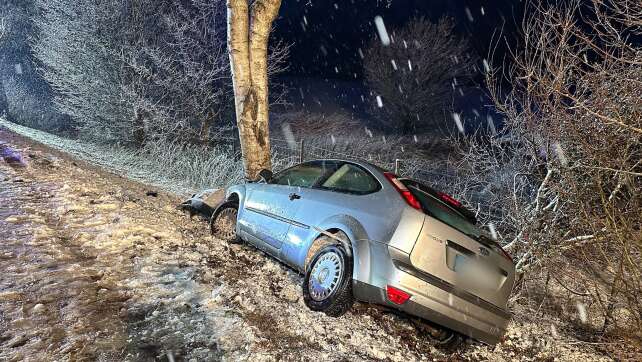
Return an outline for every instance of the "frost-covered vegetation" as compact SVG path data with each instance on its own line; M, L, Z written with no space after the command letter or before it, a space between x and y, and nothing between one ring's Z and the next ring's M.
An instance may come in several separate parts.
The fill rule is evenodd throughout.
M57 130L68 120L64 116L55 111L52 106L49 85L37 74L37 64L32 61L28 39L33 33L32 21L35 9L31 0L8 0L0 2L0 115L7 114L15 121L42 129L51 130Z
M489 71L487 76L496 107L505 117L506 127L501 134L477 135L457 143L461 149L455 164L462 176L454 186L463 197L481 192L485 202L480 209L480 218L485 222L494 224L499 239L511 253L523 278L517 285L516 295L526 297L535 308L558 308L561 299L576 301L578 323L602 335L631 333L639 337L642 325L642 100L639 93L642 82L642 49L638 40L642 32L642 2L598 0L587 4L574 1L553 5L536 2L530 5L523 27L524 39L523 50L516 52L511 68ZM507 76L512 86L509 91L500 87L503 74Z
M165 140L207 144L216 139L217 127L231 126L233 101L228 58L225 39L225 2L221 0L178 2L144 0L132 1L114 1L36 0L32 47L36 61L42 64L41 73L54 90L56 109L71 118L75 129L79 131L82 138L105 143L128 143L141 146L150 141ZM288 47L278 44L271 51L269 72L272 76L283 69ZM274 102L278 101L280 93L274 91Z
M388 40L389 44L383 47L378 39L373 40L364 54L364 70L368 85L379 96L377 104L373 104L372 111L376 118L389 127L407 134L418 134L434 128L443 128L442 119L452 102L455 91L469 86L473 73L474 62L467 39L463 39L454 32L455 24L453 19L444 17L434 23L425 18L415 18L402 28L395 31L395 43Z
M199 190L216 186L221 187L241 181L242 177L242 164L239 157L233 150L224 147L205 149L196 145L173 143L151 143L137 149L119 145L104 145L81 140L74 140L53 135L49 133L36 130L13 123L0 118L0 125L8 129L37 141L73 155L94 164L98 164L114 172L145 183L150 184L180 195L187 195Z

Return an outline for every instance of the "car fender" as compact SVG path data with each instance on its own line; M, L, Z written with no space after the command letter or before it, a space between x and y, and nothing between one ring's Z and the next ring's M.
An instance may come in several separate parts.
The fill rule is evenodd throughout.
M237 214L238 219L242 219L244 211L244 205L246 197L246 192L249 190L245 184L235 185L231 186L226 189L225 197L221 205L229 200L234 198L238 198L238 216ZM240 223L237 223L236 230L237 234L241 233L240 232Z
M239 209L241 209L244 204L247 189L246 185L242 184L238 184L240 185L235 185L231 186L226 189L225 198L224 202L229 200L235 195L236 195L239 201Z

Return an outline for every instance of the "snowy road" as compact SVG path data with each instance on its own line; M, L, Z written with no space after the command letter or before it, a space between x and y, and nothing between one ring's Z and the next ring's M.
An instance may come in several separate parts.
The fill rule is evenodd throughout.
M180 199L160 191L157 197L147 196L148 186L130 181L16 136L0 129L0 147L20 155L27 166L0 161L0 348L0 361L37 360L174 360L179 361L234 360L509 360L513 358L534 360L550 357L572 360L609 359L602 355L552 346L545 337L546 331L523 333L513 323L505 342L494 348L468 342L454 351L438 350L409 319L362 304L356 304L353 311L338 319L309 311L302 302L299 276L276 261L246 246L228 245L209 236L205 223L195 218L191 220L174 208Z

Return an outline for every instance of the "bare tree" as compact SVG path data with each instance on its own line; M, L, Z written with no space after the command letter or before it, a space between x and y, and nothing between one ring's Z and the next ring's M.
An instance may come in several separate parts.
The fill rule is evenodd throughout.
M271 169L271 159L269 133L268 92L268 42L272 24L279 11L281 0L255 0L250 7L248 0L228 0L228 49L232 72L237 120L246 176L249 179L255 179L261 169Z
M378 40L374 39L365 54L364 67L367 83L380 99L382 103L373 108L375 115L390 125L406 134L414 132L426 126L434 125L436 119L440 119L447 107L451 104L454 87L465 85L472 71L472 59L468 52L468 41L454 35L454 21L449 18L442 18L435 24L424 18L416 18L400 29L394 31L391 44L385 46Z
M136 143L141 144L151 140L178 140L201 143L209 142L212 135L210 131L216 121L229 115L232 98L228 63L224 38L220 35L225 33L225 7L223 1L196 0L186 3L177 3L168 8L162 3L149 4L145 1L131 1L126 9L128 28L121 58L125 83L122 87L131 103L133 115L130 127ZM158 18L159 13L166 15Z
M34 68L34 61L28 40L32 35L32 28L31 18L35 12L34 0L5 0L0 3L0 32L4 32L0 39L0 114L5 110L12 121L31 126L44 128L48 130L56 129L61 118L53 111L48 86L39 76Z
M42 74L55 90L57 109L75 119L83 137L102 142L123 142L141 146L150 141L210 144L223 124L228 129L232 128L233 97L229 61L225 36L225 0L195 0L184 2L141 0L108 0L99 2L83 0L36 0L39 10L34 22L38 31L33 44L34 52L42 64ZM283 69L289 48L279 43L270 49L268 74L275 74Z
M37 33L32 45L34 54L41 64L41 74L54 90L56 107L62 113L68 115L74 120L83 136L102 141L118 141L127 140L129 125L127 120L131 118L131 109L128 105L129 99L123 95L121 86L124 80L121 65L118 61L120 52L120 43L119 35L127 26L122 20L119 1L110 1L98 2L87 0L74 1L68 0L35 0L40 14L34 20Z
M639 92L642 82L642 48L632 39L642 35L642 3L628 0L594 0L588 4L576 0L555 5L545 1L530 3L522 29L524 36L522 50L513 54L513 67L504 71L511 83L511 90L502 89L501 72L488 71L488 80L497 109L504 115L506 127L500 135L484 135L465 139L456 166L465 174L454 187L472 206L491 205L478 208L481 219L496 226L498 238L515 257L518 271L528 280L528 276L546 273L574 298L583 300L602 316L602 332L612 327L638 329L642 326L642 218L642 101Z

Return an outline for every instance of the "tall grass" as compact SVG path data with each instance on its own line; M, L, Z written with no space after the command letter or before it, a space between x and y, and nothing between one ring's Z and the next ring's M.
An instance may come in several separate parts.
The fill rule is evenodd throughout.
M238 148L231 145L209 146L164 142L147 143L142 148L134 149L125 145L113 144L98 144L86 141L65 138L16 124L0 118L0 126L44 144L65 152L124 176L181 195L188 195L203 189L225 187L243 181L243 165ZM444 174L443 165L439 162L429 160L422 156L408 140L397 137L384 137L367 133L350 134L346 132L337 131L332 139L328 133L323 135L310 132L306 139L304 154L306 160L324 158L357 159L366 160L392 171L395 167L395 159L401 159L399 171L403 176L426 180L436 187L447 189L449 179ZM295 164L299 161L298 143L288 144L278 139L273 139L272 155L273 169L277 171Z
M56 149L63 151L88 162L99 165L113 172L135 180L143 182L180 195L186 195L205 188L222 187L241 181L243 168L240 156L232 150L224 147L207 148L200 146L190 146L168 143L158 143L148 144L140 149L134 149L121 145L108 145L96 144L78 140L67 139L19 125L0 118L0 126Z

